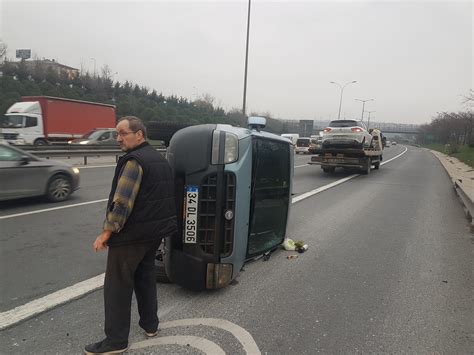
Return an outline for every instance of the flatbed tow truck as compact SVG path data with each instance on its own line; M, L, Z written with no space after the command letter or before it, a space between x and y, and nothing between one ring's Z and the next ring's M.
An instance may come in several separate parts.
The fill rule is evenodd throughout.
M363 174L368 175L370 172L373 164L375 169L380 169L380 164L383 158L383 146L379 130L374 130L372 133L373 138L370 147L356 148L333 147L329 148L324 148L324 144L320 149L316 151L316 155L312 156L308 164L315 165L320 165L322 169L325 173L333 173L337 167L348 168L353 168L361 170Z

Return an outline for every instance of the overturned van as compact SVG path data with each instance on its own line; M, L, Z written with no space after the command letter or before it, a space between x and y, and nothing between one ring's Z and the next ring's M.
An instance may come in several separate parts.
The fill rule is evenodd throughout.
M187 288L197 290L221 288L227 286L238 274L245 262L274 249L282 242L285 236L291 198L291 190L293 171L293 146L288 139L259 130L265 125L265 118L251 116L248 129L219 124L211 124L192 126L180 130L172 137L168 150L168 159L175 175L177 200L180 216L178 220L178 237L168 238L165 243L164 256L166 274L171 281Z

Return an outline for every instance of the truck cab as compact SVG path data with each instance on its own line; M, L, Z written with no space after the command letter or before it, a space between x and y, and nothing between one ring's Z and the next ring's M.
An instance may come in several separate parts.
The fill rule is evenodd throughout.
M8 109L6 114L1 117L0 124L0 133L3 139L12 144L19 145L32 144L40 138L44 138L43 131L43 123L40 102L17 102Z
M168 151L168 160L174 173L178 210L178 236L167 238L164 254L166 272L170 280L187 288L197 290L223 288L235 279L246 261L273 250L281 244L285 236L290 205L293 170L293 146L289 139L259 130L265 125L265 119L258 117L249 117L249 129L220 124L211 124L192 126L179 130L171 139Z

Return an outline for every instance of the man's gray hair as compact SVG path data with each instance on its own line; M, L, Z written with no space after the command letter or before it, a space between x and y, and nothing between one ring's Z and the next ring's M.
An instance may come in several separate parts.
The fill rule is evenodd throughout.
M144 139L146 140L147 138L147 130L142 120L137 117L133 116L127 116L120 118L118 122L120 122L126 120L129 122L129 128L134 132L142 131Z

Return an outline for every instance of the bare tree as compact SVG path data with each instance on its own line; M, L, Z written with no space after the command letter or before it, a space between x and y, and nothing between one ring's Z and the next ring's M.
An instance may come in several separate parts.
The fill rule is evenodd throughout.
M201 96L200 100L203 101L211 106L213 106L213 105L215 101L215 97L214 97L210 94L209 93L205 93L205 94Z
M107 64L105 64L101 69L102 78L106 81L111 81L112 77L112 71L109 65Z
M3 64L6 58L6 55L8 50L8 46L0 38L0 64Z
M471 88L469 94L465 96L463 95L464 98L463 103L464 104L469 107L472 108L474 107L474 90L472 89Z

